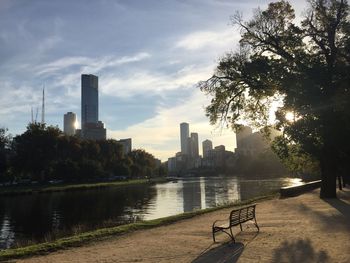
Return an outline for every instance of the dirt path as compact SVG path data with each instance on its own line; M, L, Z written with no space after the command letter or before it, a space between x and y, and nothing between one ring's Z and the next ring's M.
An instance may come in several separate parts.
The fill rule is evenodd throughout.
M212 244L211 225L214 220L227 218L229 211L228 209L218 211L175 223L171 225L136 232L112 239L89 244L83 247L73 248L43 256L20 260L16 262L157 262L194 262L198 263L233 262L292 262L296 263L307 262L350 262L350 189L338 193L340 199L326 201L318 199L319 191L315 191L293 198L269 200L259 203L257 207L257 219L261 230L258 234L253 225L248 224L248 228L244 228L243 233L236 230L237 236L236 243L226 243L229 239L223 235L217 236L220 243Z

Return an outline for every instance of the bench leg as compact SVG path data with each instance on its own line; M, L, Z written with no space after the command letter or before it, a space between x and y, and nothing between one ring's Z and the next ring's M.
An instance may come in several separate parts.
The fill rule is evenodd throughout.
M259 233L260 230L255 217L254 218L256 228L257 227Z
M230 227L230 231L231 235L230 234L232 241L233 239L234 244L235 243L235 239L232 231L232 227Z
M217 232L222 232L228 235L228 237L229 235L235 244L235 240L232 230L231 226L230 228L230 232L227 232L227 230L214 231L214 228L212 231L213 242L216 243L215 234Z
M242 224L240 222L240 230L243 231L242 228Z

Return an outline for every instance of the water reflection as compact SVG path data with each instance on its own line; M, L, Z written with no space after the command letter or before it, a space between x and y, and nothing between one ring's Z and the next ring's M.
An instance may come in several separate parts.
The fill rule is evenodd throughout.
M244 180L233 177L227 178L211 177L213 178L190 178L151 186L147 185L140 185L116 188L97 189L82 191L40 194L6 197L0 197L0 248L7 248L23 240L36 240L42 241L51 236L59 236L63 233L70 234L79 230L86 230L111 224L122 224L139 220L148 220L200 209L203 209L240 200L248 199L271 191L287 185L295 184L298 182L288 179L256 180Z

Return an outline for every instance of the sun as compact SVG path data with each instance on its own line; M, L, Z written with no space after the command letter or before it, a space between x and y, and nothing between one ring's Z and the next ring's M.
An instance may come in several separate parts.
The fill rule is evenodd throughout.
M79 124L77 120L76 120L74 124L75 129L78 129L79 128Z
M288 111L285 115L286 120L290 122L294 122L295 120L295 114L294 113L289 111L289 113Z

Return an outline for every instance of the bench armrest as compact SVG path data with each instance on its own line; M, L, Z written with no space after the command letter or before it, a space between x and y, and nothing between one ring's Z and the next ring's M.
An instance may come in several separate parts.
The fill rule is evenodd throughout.
M214 220L212 227L215 227L215 224L218 222L227 222L227 220L216 220L215 222Z

